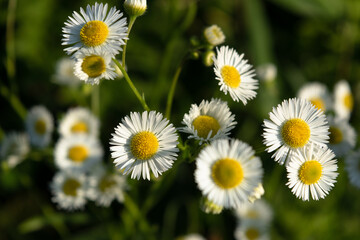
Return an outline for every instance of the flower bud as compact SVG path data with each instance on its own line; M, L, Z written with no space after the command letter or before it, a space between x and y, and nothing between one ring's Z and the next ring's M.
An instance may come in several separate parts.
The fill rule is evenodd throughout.
M137 17L143 15L145 12L147 8L147 5L146 0L125 0L124 5L125 10L129 16L133 16Z

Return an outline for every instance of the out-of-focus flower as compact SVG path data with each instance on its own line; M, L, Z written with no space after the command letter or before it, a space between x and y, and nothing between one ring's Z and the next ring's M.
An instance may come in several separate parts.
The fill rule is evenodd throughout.
M352 112L354 103L353 96L351 92L351 88L346 80L341 80L335 85L334 94L334 110L337 117L343 118L348 120L349 119Z
M249 221L244 221L239 223L236 228L235 231L234 235L236 240L270 240L270 237L268 227L261 222L248 220Z
M220 88L226 95L228 91L231 97L235 101L242 101L245 106L248 100L255 98L257 94L255 90L258 89L258 81L254 78L256 74L254 69L251 69L253 65L247 64L248 60L243 59L244 54L239 55L235 50L227 46L223 46L219 49L217 48L216 58L214 56L214 70L216 77L219 82Z
M52 79L55 83L74 87L74 86L78 86L81 82L79 78L75 76L74 71L75 64L75 60L69 57L63 57L56 62L56 66L55 73L52 77Z
M211 101L203 100L200 105L192 104L189 113L185 114L182 123L187 126L180 128L180 131L190 134L189 138L194 138L200 141L200 144L205 141L210 141L222 138L226 138L230 134L230 130L234 128L236 124L235 117L231 112L226 102L219 99L212 99Z
M243 205L242 205L234 211L235 215L240 221L247 220L261 221L265 224L269 225L272 220L273 216L273 211L270 205L264 200L260 199L252 203L247 203Z
M119 169L123 170L125 175L130 174L131 171L131 178L141 178L150 180L150 169L156 178L157 177L167 170L171 168L174 160L176 160L178 151L177 144L178 144L176 130L162 114L154 111L149 112L145 111L142 114L135 112L130 113L130 116L126 116L116 128L110 143L111 156L114 160L114 162Z
M276 152L271 156L282 165L296 149L315 143L325 147L329 137L328 126L326 118L323 112L315 108L308 100L293 98L294 99L285 100L269 113L270 120L264 119L264 131L263 135L264 139L264 143L267 147L267 152Z
M266 63L261 65L256 68L256 73L258 77L261 81L267 82L271 82L275 80L277 76L277 68L274 64L270 63Z
M14 167L24 160L26 156L30 150L30 145L28 135L24 133L11 132L4 137L1 143L1 150L0 152L1 160L5 162L8 166L8 167L12 168Z
M298 98L303 98L309 100L316 108L321 110L324 112L331 110L332 106L332 102L331 97L325 85L317 82L312 82L314 83L309 83L305 85L299 90L298 94Z
M200 204L201 210L208 214L220 214L222 212L223 208L223 206L219 205L216 204L211 201L207 198L203 196L201 199Z
M328 117L329 124L330 128L329 127L330 137L329 142L328 144L329 148L333 150L336 155L336 156L341 157L345 155L351 150L355 147L357 135L355 129L350 125L346 119Z
M204 237L197 233L192 233L179 237L178 237L174 240L207 240Z
M205 40L211 45L216 46L222 44L225 40L225 36L221 28L216 25L212 25L206 28L205 27L204 34Z
M360 189L360 149L359 149L355 151L346 156L345 161L345 168L347 172L349 177L350 183Z

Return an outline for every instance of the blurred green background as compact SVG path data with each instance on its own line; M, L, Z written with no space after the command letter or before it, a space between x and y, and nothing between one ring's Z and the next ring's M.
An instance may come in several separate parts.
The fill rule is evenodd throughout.
M216 24L222 28L226 36L226 44L244 55L254 67L271 61L278 67L278 77L271 91L261 83L257 98L245 106L232 100L219 91L212 68L204 66L201 60L189 60L184 65L175 94L171 121L176 127L180 127L183 114L189 111L190 105L215 96L227 100L238 123L231 136L247 142L255 148L265 167L264 185L265 191L264 197L273 207L275 215L271 230L271 239L360 239L360 190L350 185L344 167L343 159L339 159L339 176L335 187L324 200L305 202L297 199L285 185L287 180L284 167L276 164L264 150L261 137L263 119L267 118L272 106L279 104L283 99L296 96L298 90L304 83L316 81L326 84L331 92L337 80L344 79L349 80L355 99L355 108L350 121L358 133L360 128L359 94L360 59L359 52L360 34L360 1L354 0L149 0L147 13L137 20L131 33L127 49L127 64L128 72L140 91L144 93L150 108L164 113L167 95L173 74L189 46L189 39L193 36L201 36L205 27ZM48 185L56 171L53 161L51 147L45 151L32 151L28 158L14 169L0 171L0 239L170 239L191 232L198 232L209 239L233 239L236 222L231 212L227 210L219 215L207 215L199 209L200 192L193 181L194 163L181 162L162 176L166 181L152 182L129 180L131 199L123 204L113 203L110 208L100 208L89 202L84 210L71 213L57 210L51 199ZM3 132L24 130L23 120L8 100L10 92L28 109L35 105L44 104L53 114L56 122L71 106L91 107L91 98L82 87L73 89L55 84L51 80L57 60L65 55L61 42L63 25L72 12L96 1L40 0L0 0L1 56L0 103L1 109L0 126ZM129 111L142 111L141 106L123 79L111 81L101 81L100 88L101 139L106 155L105 161L110 164L108 140L113 129ZM123 1L105 1L121 10ZM59 138L55 132L53 143Z

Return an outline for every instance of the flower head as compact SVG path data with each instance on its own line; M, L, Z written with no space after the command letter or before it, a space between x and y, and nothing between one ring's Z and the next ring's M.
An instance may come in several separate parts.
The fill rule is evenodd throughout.
M330 149L332 149L337 156L341 157L345 155L351 150L355 147L357 136L355 129L352 127L346 119L336 118L334 118L331 116L328 117L330 129L329 130L330 134L329 137L330 137L328 145Z
M130 15L128 16L133 16L137 17L143 15L145 12L147 8L147 4L146 0L125 0L124 5L125 11Z
M355 186L360 189L360 149L350 153L345 159L345 168L348 174L349 179L351 184Z
M205 40L211 45L216 46L222 44L225 40L225 36L221 28L216 25L212 25L206 28L205 27L204 34Z
M299 90L298 94L298 98L303 98L309 100L316 108L322 110L324 113L332 108L332 103L331 98L325 85L317 82L312 82L314 83L309 83L305 85Z
M1 160L5 162L10 168L14 167L24 160L27 154L29 153L30 149L30 145L28 135L24 133L23 133L12 132L8 134L2 139L0 153Z
M335 85L334 94L334 110L337 117L343 118L348 120L349 119L354 106L354 101L350 86L346 80L341 80Z
M60 58L56 63L56 66L55 73L52 77L52 79L55 83L74 87L80 84L81 82L79 78L75 76L74 71L75 61L73 58L67 57L62 57L64 58Z

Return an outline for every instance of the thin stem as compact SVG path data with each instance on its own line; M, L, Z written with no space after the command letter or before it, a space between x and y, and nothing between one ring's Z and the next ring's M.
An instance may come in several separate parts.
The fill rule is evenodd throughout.
M130 32L134 23L136 19L136 17L135 16L131 16L129 20L129 24L127 34L128 38L130 34ZM125 39L125 44L123 48L122 59L122 66L125 67L125 63L126 51L127 43L128 39Z
M26 109L22 104L18 97L14 94L10 92L8 88L5 86L0 86L0 94L9 101L10 104L16 112L20 116L22 120L24 120L26 115Z
M100 85L94 85L96 86L92 86L91 99L91 103L92 111L94 115L99 117L100 115Z
M114 58L113 59L114 63L117 65L123 74L125 79L134 93L135 95L138 99L139 100L143 107L146 111L150 111L150 109L146 103L145 99L142 97L131 80L126 71L124 67Z
M167 101L165 116L168 119L170 119L170 117L172 105L173 100L176 87L178 80L179 77L182 69L183 63L185 61L182 61L180 65L178 67L176 71L172 80L172 82L168 96Z

